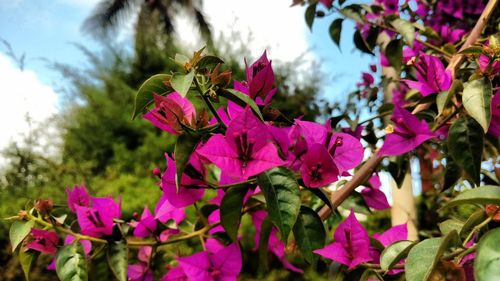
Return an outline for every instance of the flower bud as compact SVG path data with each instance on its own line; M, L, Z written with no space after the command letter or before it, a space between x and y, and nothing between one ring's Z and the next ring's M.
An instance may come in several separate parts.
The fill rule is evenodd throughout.
M45 200L41 199L37 199L35 202L35 208L40 214L45 215L50 214L53 208L53 202L51 199Z

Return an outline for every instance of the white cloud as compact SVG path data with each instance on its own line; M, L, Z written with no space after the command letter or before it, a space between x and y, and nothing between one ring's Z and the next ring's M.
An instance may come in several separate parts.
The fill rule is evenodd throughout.
M221 33L230 44L235 32L239 33L250 51L253 58L260 56L264 49L268 49L269 57L274 60L291 61L306 53L308 58L313 58L307 38L307 27L304 21L304 9L300 7L290 7L292 0L254 0L250 1L238 0L229 1L211 0L204 0L203 12L213 28L215 37ZM199 45L198 38L192 36L196 31L186 17L182 17L176 25L181 38L187 43L193 46ZM252 38L248 42L244 41L248 38Z
M42 83L34 72L27 70L21 71L17 66L13 64L9 58L0 53L0 83L1 87L0 96L0 148L4 148L10 141L20 141L22 134L29 131L29 125L26 121L27 114L37 125L53 114L57 112L57 106L58 96L51 87Z

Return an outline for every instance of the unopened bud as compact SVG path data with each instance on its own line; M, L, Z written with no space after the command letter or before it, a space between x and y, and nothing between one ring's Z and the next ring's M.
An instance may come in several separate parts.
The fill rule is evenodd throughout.
M161 170L157 167L155 167L152 171L152 173L154 176L161 177Z
M35 201L35 208L39 213L43 215L50 214L53 208L53 202L51 199L45 200L43 199L39 199Z

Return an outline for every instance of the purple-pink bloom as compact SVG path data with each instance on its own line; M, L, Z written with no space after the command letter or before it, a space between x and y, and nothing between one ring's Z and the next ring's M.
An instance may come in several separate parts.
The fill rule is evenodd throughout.
M351 269L362 263L370 261L371 259L369 250L370 244L368 233L358 221L355 216L353 211L351 210L350 215L336 228L334 235L334 242L324 248L313 251L315 253L332 260L347 266Z
M441 11L451 15L456 18L461 19L463 18L463 10L464 6L462 0L441 0L437 2L437 7L436 12L438 13Z
M155 108L144 115L144 118L150 121L154 125L160 129L169 133L176 135L180 134L183 130L181 125L191 126L195 122L196 116L196 111L192 103L188 99L183 97L175 91L165 96L161 96L154 93Z
M496 60L493 60L482 54L479 57L478 62L481 72L493 75L496 75L500 73L500 61Z
M241 179L246 179L267 170L285 164L278 155L277 149L272 142L272 138L267 129L266 125L257 118L253 113L249 107L245 111L231 121L227 129L225 136L218 134L211 137L204 146L198 149L198 153L219 167L225 173L230 176Z
M176 207L171 204L165 195L163 195L159 200L156 206L155 210L155 214L154 218L158 220L163 223L165 223L170 220L172 220L177 224L179 224L185 217L184 208L182 207Z
M362 145L358 139L348 134L344 133L335 133L330 137L330 142L328 146L328 150L329 154L333 157L333 160L338 169L340 174L354 168L362 162L364 153L364 150Z
M352 130L352 128L348 127L341 128L341 130L342 132L350 135L354 137L359 140L361 139L363 130L364 130L365 126L361 125L359 125L354 129L356 130Z
M493 97L491 103L491 118L490 125L488 131L488 133L497 137L500 137L500 90L497 90L497 91Z
M372 75L371 74L366 72L362 72L362 82L358 82L356 85L356 87L369 87L374 84L374 79Z
M363 198L368 206L376 210L383 210L391 207L390 206L384 193L380 189L381 183L378 175L374 174L368 181L371 187L366 187L360 192Z
M147 207L145 207L141 216L140 221L135 224L135 228L133 234L134 236L138 237L145 238L151 235L155 232L157 225L156 219L155 218L151 213Z
M92 208L79 206L76 207L77 219L83 234L98 237L111 234L114 224L113 219L121 217L121 199L118 204L111 197L97 198L91 198Z
M406 110L401 108L395 107L391 119L394 123L393 132L387 134L384 143L379 152L379 154L383 156L394 155L401 155L414 149L424 142L434 137L434 135L430 130L426 120L420 120L415 116Z
M339 171L336 166L334 161L331 156L328 152L324 145L318 143L312 145L308 150L303 159L302 165L300 169L303 181L306 186L314 188L324 186L334 182L338 179Z
M161 181L161 187L163 191L163 196L169 203L175 207L180 208L188 206L200 200L203 196L205 191L202 187L206 186L205 182L201 179L194 179L186 174L182 174L180 184L177 191L175 179L176 177L176 164L174 160L166 154L167 167L162 176ZM190 163L194 163L193 158L198 157L196 152L191 155ZM196 170L201 174L202 171Z
M386 247L395 242L403 240L406 240L408 236L408 231L407 224L399 224L401 225L396 225L392 227L388 230L380 234L376 233L372 236L377 240L385 247Z
M127 276L130 281L153 281L153 273L149 266L149 263L152 252L152 248L148 246L144 246L139 249L138 256L139 263L129 265L128 268Z
M242 267L242 259L240 250L237 243L234 243L214 253L212 253L205 251L194 254L190 256L181 257L177 259L186 276L192 281L224 281L235 280L240 272Z
M75 186L72 190L69 188L65 189L68 196L68 207L69 207L71 211L76 212L76 206L78 206L89 207L91 198L87 191L85 185L80 185L82 186Z
M413 64L413 65L416 70L417 81L407 80L408 79L401 80L404 82L411 88L418 90L422 95L422 96L426 96L435 93L437 93L448 90L450 88L452 81L451 72L445 69L440 59L434 56L426 54L421 54L418 58L417 62Z
M451 28L450 26L446 25L440 25L438 29L442 42L446 44L446 43L453 44L458 41L461 37L467 33L467 31L462 29L456 28Z
M57 245L59 241L59 237L55 231L48 231L40 229L33 228L29 237L29 241L26 246L26 248L34 250L42 253L49 254L55 254L57 251Z
M177 267L172 268L162 277L160 281L189 281L188 277L186 275L183 270L181 266L177 266Z
M271 61L268 60L266 52L264 52L262 56L250 66L246 66L246 75L248 86L248 93L251 98L256 100L260 104L268 104L273 96L277 92L277 88L273 88L275 79Z

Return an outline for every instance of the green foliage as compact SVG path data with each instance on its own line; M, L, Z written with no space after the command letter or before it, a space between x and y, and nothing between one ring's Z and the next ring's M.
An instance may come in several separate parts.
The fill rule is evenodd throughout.
M442 238L431 238L423 241L414 246L409 252L405 264L406 277L408 281L423 281L427 280L431 273L435 265L435 261L437 254L437 252L442 242Z
M233 187L226 191L222 200L220 208L220 213L221 223L230 238L234 241L238 240L237 239L238 230L240 225L244 198L248 191L246 187Z
M494 280L500 276L500 228L496 228L487 233L484 237L482 237L479 243L479 248L477 252L477 256L474 262L474 275L476 280L481 281Z
M471 116L480 124L486 134L488 130L491 117L491 109L492 89L492 85L490 80L486 77L484 78L475 80L468 82L464 84L463 96L462 98L464 107Z
M34 225L34 221L15 221L10 228L9 234L9 238L11 242L12 248L12 252L14 252L19 244L20 244L31 231Z
M38 251L26 249L27 248L22 247L19 252L19 261L21 265L23 272L24 272L25 280L28 281L30 280L30 272L34 264L40 253Z
M125 240L121 240L117 241L109 241L106 254L107 259L109 266L113 272L116 278L120 281L127 281L128 256L128 249Z
M463 204L491 204L500 205L500 186L482 186L477 188L465 191L454 198L442 207L444 208L448 208Z
M317 263L319 256L313 253L314 250L324 247L326 238L326 232L322 221L318 214L313 210L305 206L301 206L299 215L295 224L293 227L293 233L298 246L305 260L314 265Z
M135 118L140 112L144 112L153 100L153 94L157 94L161 95L166 94L169 89L164 83L172 77L166 74L158 74L153 76L144 82L139 89L136 96L135 100L135 104L132 118Z
M61 281L84 281L88 280L88 275L87 264L84 252L83 251L83 247L81 243L76 242L65 246L60 249L57 253L56 260L56 271L58 276Z
M398 241L390 245L382 251L380 258L380 265L383 270L387 270L392 269L393 266L406 257L411 249L415 246L415 242L406 240L401 240L403 241Z

